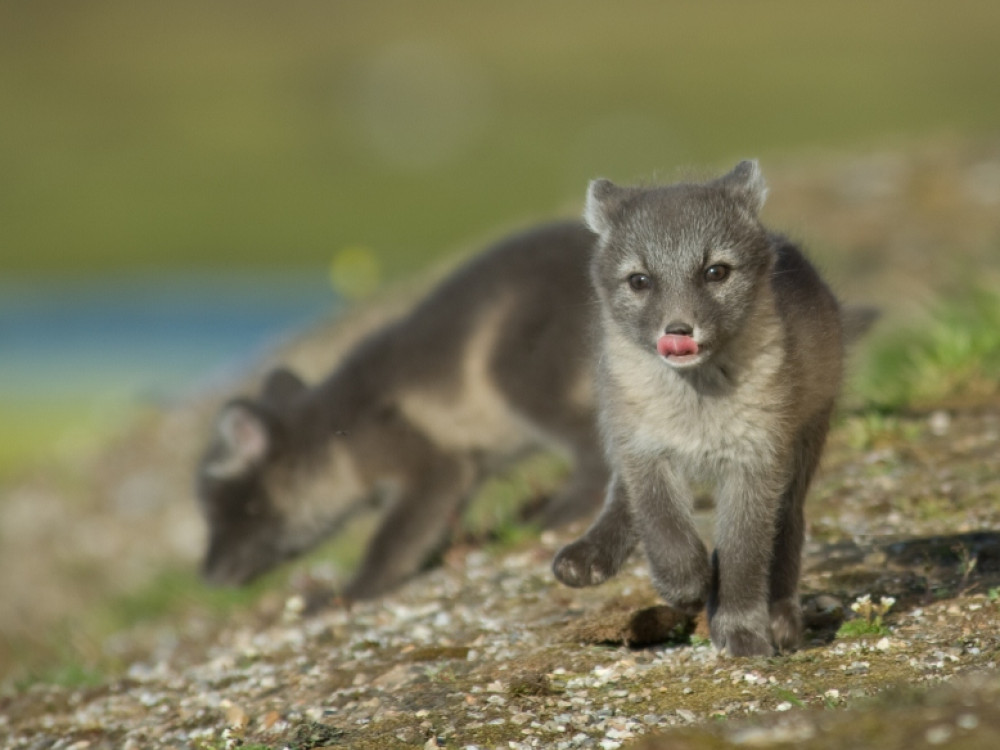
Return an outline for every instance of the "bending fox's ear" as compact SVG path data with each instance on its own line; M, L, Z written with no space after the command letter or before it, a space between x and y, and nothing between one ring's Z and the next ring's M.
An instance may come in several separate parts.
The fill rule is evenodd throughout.
M609 233L612 225L629 191L616 185L609 180L602 178L591 180L588 189L583 217L587 226L596 234L603 237Z
M262 389L261 401L279 413L286 411L297 398L307 390L307 386L299 376L287 368L280 367L273 370L266 376Z
M721 185L745 205L755 215L762 209L766 200L768 189L757 160L743 160L732 171L718 180Z
M216 479L231 479L242 475L261 464L267 455L271 445L270 431L262 416L244 402L233 402L223 408L216 422L216 443L209 458L204 465L205 474Z

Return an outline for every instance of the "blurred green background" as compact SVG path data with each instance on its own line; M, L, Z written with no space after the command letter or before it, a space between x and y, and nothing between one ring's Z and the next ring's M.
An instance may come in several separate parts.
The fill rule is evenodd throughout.
M181 2L8 2L0 6L0 206L4 274L101 274L133 269L264 267L326 269L335 251L357 244L372 248L388 274L404 273L500 224L549 215L578 200L587 179L598 174L624 179L687 165L718 165L744 155L863 144L945 130L995 130L998 124L1000 8L996 2L587 2L422 2Z
M279 330L513 225L577 211L586 181L597 174L619 179L673 177L681 166L717 169L745 155L791 158L821 150L876 148L942 133L993 134L1000 123L1000 5L992 0L952 2L525 2L179 2L7 2L0 5L0 380L0 475L65 438L70 424L86 424L81 440L172 371L165 363L188 362L170 382L185 381L251 349ZM198 339L195 355L179 353L185 334L213 311L178 326L169 309L200 310L205 298L226 309L226 320L249 316L247 300L258 306L254 325ZM82 288L106 307L89 325L100 334L111 321L134 321L134 331L105 342L79 321L91 320L65 302ZM124 304L114 289L133 290ZM149 317L153 296L161 316Z

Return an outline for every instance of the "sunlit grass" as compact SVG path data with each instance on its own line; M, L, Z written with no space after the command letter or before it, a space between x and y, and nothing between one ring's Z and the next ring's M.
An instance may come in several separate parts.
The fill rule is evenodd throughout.
M858 379L859 390L874 407L886 409L933 406L945 402L994 397L1000 394L1000 294L992 290L972 288L963 294L955 294L942 301L922 320L912 322L902 328L876 337Z
M17 479L23 472L63 464L72 464L100 449L106 439L118 429L131 413L126 404L98 403L93 396L79 396L75 398L53 398L42 403L5 399L0 392L0 483Z

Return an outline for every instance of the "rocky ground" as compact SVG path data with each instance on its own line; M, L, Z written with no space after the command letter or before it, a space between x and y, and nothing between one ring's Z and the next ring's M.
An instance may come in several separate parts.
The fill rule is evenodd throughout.
M14 748L444 747L461 748L715 748L735 745L808 747L1000 747L1000 454L1000 397L986 393L890 415L855 409L848 398L808 505L810 532L802 590L810 628L801 651L764 660L719 657L704 638L704 624L681 621L657 602L640 556L618 578L593 590L559 587L549 572L551 557L573 530L491 545L456 544L436 567L385 599L342 608L333 597L346 572L324 560L304 561L221 617L195 607L151 616L136 626L101 633L87 617L97 600L152 586L163 568L194 568L204 536L190 493L190 467L222 392L140 415L109 443L29 474L5 491L0 508L0 673L8 675L0 696L0 746ZM782 167L772 179L773 223L808 230L825 245L844 248L843 258L826 264L845 297L882 304L890 322L948 282L955 257L980 264L985 278L996 273L1000 215L1000 146L933 144L914 153L813 160L808 168ZM405 304L405 294L301 338L278 354L315 378L361 333ZM53 632L75 658L118 664L82 686L66 680L25 680L35 650L53 659Z
M718 655L700 633L658 605L641 558L605 587L579 591L557 586L548 570L552 554L567 535L548 534L504 552L456 547L443 564L384 600L342 608L330 604L330 581L306 564L285 590L272 592L233 618L221 631L198 635L197 621L165 634L152 652L106 684L77 690L41 684L0 698L0 731L8 732L7 746L19 748L188 747L349 747L616 748L649 734L680 737L691 747L818 741L831 732L858 732L860 725L830 710L866 717L866 744L906 729L907 745L997 739L1000 719L994 700L1000 688L1000 534L982 529L1000 529L1000 402L966 410L902 418L881 432L867 433L868 447L856 451L853 416L840 427L812 507L813 528L803 589L810 625L806 647L794 654L766 659L730 659ZM917 691L949 681L952 691L883 704L868 700L888 689ZM877 606L894 598L881 620L852 612L850 606L866 595ZM906 444L893 443L893 434L907 434ZM930 510L899 518L910 507ZM846 618L853 629L836 634ZM887 711L896 719L873 721Z

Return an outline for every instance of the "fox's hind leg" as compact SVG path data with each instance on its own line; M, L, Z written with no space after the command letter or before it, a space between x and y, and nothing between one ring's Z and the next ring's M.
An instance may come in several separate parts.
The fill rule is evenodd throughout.
M769 605L772 635L777 648L783 652L798 647L802 634L802 619L798 588L801 566L801 557L805 531L804 502L812 477L818 465L828 430L831 411L826 410L811 421L801 432L794 449L792 478L782 497L776 521L776 529L770 573L770 601Z

